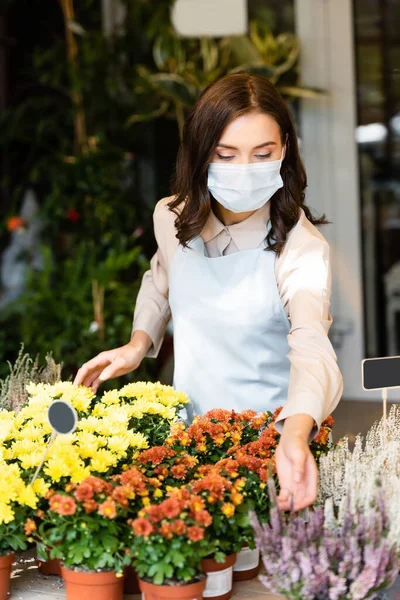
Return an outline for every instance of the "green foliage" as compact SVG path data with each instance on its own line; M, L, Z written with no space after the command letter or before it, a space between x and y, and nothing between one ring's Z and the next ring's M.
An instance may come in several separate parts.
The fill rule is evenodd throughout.
M153 58L156 69L141 65L137 67L138 80L134 92L146 99L147 110L132 114L128 120L128 124L149 120L164 115L177 120L181 132L186 114L203 90L219 78L230 73L245 71L262 75L268 78L288 101L298 97L314 98L323 94L322 90L301 86L298 68L300 46L297 37L291 33L281 33L275 37L266 21L254 18L250 23L249 35L231 36L218 40L210 38L186 39L178 37L172 26L165 27L155 40L153 47Z
M37 540L38 555L40 559L56 558L61 559L65 568L81 568L86 571L105 570L120 572L130 563L130 558L125 552L128 527L122 519L110 519L99 515L97 511L87 515L79 505L77 511L74 515L64 516L48 510L38 529Z
M224 74L243 68L267 75L288 98L319 93L300 86L297 62L299 53L298 40L291 34L272 35L269 22L271 15L265 11L252 21L249 35L218 39L179 39L170 24L170 9L174 0L139 1L124 0L127 15L122 27L108 38L102 31L101 12L95 0L74 1L75 16L70 24L76 51L72 60L66 42L61 7L58 22L53 14L51 44L43 42L39 35L31 52L27 52L23 67L23 85L17 84L14 104L0 114L0 150L6 152L10 170L1 182L10 201L6 217L16 213L26 188L33 185L40 203L40 219L43 224L42 239L45 265L43 271L30 272L28 288L21 300L1 311L0 319L0 377L7 375L6 360L15 360L22 340L30 353L44 356L51 349L57 362L62 360L67 378L84 362L102 350L126 343L130 335L134 302L143 273L153 250L153 238L151 231L151 212L157 198L142 198L137 171L137 162L153 160L146 153L147 122L163 115L174 119L181 131L187 113L203 89ZM2 247L8 243L5 220L0 231ZM146 379L150 373L145 365L133 378ZM8 5L17 4L19 0L9 0Z
M12 552L19 552L27 549L26 537L24 533L24 523L28 512L18 505L15 511L15 518L9 523L0 523L0 556L6 555Z
M171 540L167 540L160 535L153 535L148 538L140 537L136 537L134 543L135 568L139 576L149 580L156 585L162 585L165 580L176 582L190 582L194 581L201 571L201 557L207 555L208 543L205 539L198 542L192 542L184 536L175 537Z

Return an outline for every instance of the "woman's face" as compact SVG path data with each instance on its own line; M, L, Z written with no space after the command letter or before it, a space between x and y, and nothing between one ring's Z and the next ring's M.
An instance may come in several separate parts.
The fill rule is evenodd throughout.
M257 163L278 160L281 158L282 148L280 127L273 117L267 114L254 112L237 118L230 123L225 129L216 148L212 161L214 163L243 164Z

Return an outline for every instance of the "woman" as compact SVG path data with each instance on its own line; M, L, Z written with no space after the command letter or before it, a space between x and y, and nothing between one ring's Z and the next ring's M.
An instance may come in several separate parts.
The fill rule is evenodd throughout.
M137 368L145 356L157 356L171 313L173 318L175 363L174 385L188 394L192 401L191 416L217 407L263 411L285 404L276 425L282 433L276 455L281 491L278 504L288 510L292 496L297 510L312 503L316 496L318 473L308 446L325 418L334 410L341 396L343 385L335 354L327 335L332 319L329 313L331 277L328 244L315 225L326 223L325 217L316 220L304 203L306 176L299 154L295 128L287 107L271 83L259 76L240 73L223 77L203 92L186 123L178 157L173 197L161 200L155 208L154 226L158 249L144 278L137 300L131 341L125 346L99 354L79 369L75 382L97 389L101 381L125 374Z

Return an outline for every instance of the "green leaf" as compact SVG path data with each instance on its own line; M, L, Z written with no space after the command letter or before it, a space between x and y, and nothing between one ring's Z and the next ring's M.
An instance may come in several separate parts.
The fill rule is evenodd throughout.
M237 64L257 63L263 60L256 47L248 36L242 35L244 36L230 36L226 38L226 42L230 49L232 55L234 59Z
M328 96L328 92L322 89L318 88L303 87L291 86L281 86L277 85L277 88L281 95L296 98L315 99Z
M172 28L165 28L165 30L156 40L153 47L153 57L157 66L160 71L169 70L169 66L185 63L185 52L183 43L181 39L177 37Z
M147 112L140 113L131 115L126 121L125 126L129 126L141 122L147 122L162 116L168 111L170 104L168 101L161 101L159 108L147 113Z
M179 75L170 73L158 73L150 76L149 78L154 87L165 97L171 99L175 102L179 102L184 105L191 106L197 97L197 91L194 86Z

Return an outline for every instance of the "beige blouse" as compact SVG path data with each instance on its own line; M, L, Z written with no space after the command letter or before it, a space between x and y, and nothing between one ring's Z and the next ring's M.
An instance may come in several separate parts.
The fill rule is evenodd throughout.
M343 382L335 353L327 334L332 323L330 312L331 280L329 245L317 228L310 223L302 209L300 209L300 218L289 234L283 253L275 260L275 274L280 297L291 326L287 341L291 349L287 356L291 364L287 402L278 419L280 431L285 418L298 413L310 415L316 423L311 436L316 434L322 422L337 406L343 391ZM178 245L174 223L175 215L166 206L173 198L165 198L157 204L154 214L154 228L158 249L151 261L151 269L144 274L135 309L132 333L137 330L145 331L154 342L147 356L156 357L159 351L171 316L168 299L168 273ZM201 234L210 258L218 257L240 251L261 247L264 243L269 219L270 203L268 202L243 222L227 227L212 212Z

